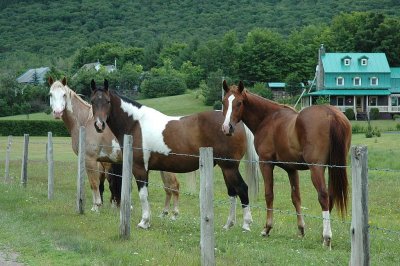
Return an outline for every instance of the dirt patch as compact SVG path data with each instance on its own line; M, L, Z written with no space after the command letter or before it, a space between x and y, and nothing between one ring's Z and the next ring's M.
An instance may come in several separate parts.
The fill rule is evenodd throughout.
M0 265L9 266L24 266L24 264L17 262L17 259L18 257L20 255L14 252L8 252L0 251Z

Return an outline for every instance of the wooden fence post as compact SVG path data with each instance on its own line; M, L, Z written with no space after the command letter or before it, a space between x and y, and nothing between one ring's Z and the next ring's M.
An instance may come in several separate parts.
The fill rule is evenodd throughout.
M47 153L46 151L47 156L46 156L48 164L48 199L51 200L53 199L54 195L54 168L53 151L53 147L52 132L48 132Z
M370 265L369 254L370 250L368 216L368 168L367 164L368 156L368 151L366 146L353 146L351 149L352 177L352 219L350 232L351 236L351 259L350 263L352 266L359 265Z
M124 135L123 154L123 160L122 183L121 192L120 215L120 238L125 239L130 239L130 230L131 204L132 172L133 154L133 150L132 146L133 142L133 137L129 135Z
M193 194L197 192L196 185L196 171L193 171L186 174L187 185L187 189L190 193L194 193Z
M85 144L86 136L85 127L81 126L79 129L78 160L78 165L77 186L77 204L76 209L79 214L83 214L84 212L85 196L84 188L85 166Z
M26 187L27 183L27 172L28 154L29 135L30 134L24 134L24 138L23 153L22 159L21 174L21 183L23 187Z
M201 265L215 265L215 255L214 251L215 247L214 230L214 219L213 198L214 200L213 191L213 150L210 146L206 148L200 148L200 157L199 161L200 177L200 215L201 237L200 241L201 253Z
M9 170L10 156L11 151L12 137L10 134L8 137L7 146L5 162L5 181L6 183L10 182Z

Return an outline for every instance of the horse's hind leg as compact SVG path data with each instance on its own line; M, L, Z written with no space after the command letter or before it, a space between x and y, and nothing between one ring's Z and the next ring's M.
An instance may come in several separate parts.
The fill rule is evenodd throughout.
M236 195L240 198L243 210L243 223L242 228L247 231L250 231L250 226L252 222L253 222L249 204L248 189L247 185L244 181L238 169L238 165L230 166L229 167L221 166L224 178L228 191L228 195L230 196L231 202L230 213L224 228L228 229L234 225L236 221Z
M326 187L324 175L325 167L317 166L310 166L311 176L312 182L318 193L318 199L322 210L323 222L323 245L331 248L331 244L332 234L330 222L329 199L329 195Z
M304 237L304 231L305 225L303 216L301 212L301 198L300 193L299 178L298 171L296 170L289 170L291 171L287 171L289 177L291 188L291 196L292 202L296 210L297 218L297 223L300 236Z
M166 196L164 208L162 212L161 217L167 216L169 212L171 197L173 197L173 205L174 203L173 214L172 219L175 220L179 214L179 183L177 179L176 174L169 172L160 171L160 173L162 180L164 184L164 189L166 193Z

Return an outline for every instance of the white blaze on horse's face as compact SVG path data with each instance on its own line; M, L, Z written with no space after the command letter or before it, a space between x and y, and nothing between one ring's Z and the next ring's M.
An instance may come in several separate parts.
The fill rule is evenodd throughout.
M139 122L141 128L142 134L142 144L145 169L148 170L148 162L150 158L151 152L155 152L163 154L168 155L171 150L164 141L163 132L170 121L175 120L179 120L181 117L174 117L168 116L152 108L142 106L139 108L130 103L124 102L121 98L121 109L125 112L135 120Z
M57 81L51 85L49 96L50 94L50 105L52 109L54 118L59 119L61 118L66 107L67 106L66 91L63 84L61 82ZM70 111L72 112L72 107Z
M235 96L233 94L228 97L228 105L224 121L222 127L222 129L223 133L227 135L233 133L231 132L230 132L232 126L230 122L231 120L231 116L232 112L233 104L232 105L234 98L235 100Z

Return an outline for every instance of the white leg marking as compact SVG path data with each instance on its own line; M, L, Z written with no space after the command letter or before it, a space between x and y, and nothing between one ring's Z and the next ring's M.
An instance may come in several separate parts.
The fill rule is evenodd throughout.
M243 224L242 228L246 231L250 231L250 225L251 225L253 221L250 209L250 206L245 206L247 207L243 208Z
M142 218L139 224L138 223L138 227L145 229L149 228L150 226L150 208L148 200L148 191L146 186L144 186L140 189L139 194L139 196L142 208Z
M326 246L328 246L330 250L331 248L331 241L332 235L330 223L330 215L329 211L324 211L322 212L323 220L323 239L324 237L323 245Z
M236 222L236 197L230 197L230 212L226 223L223 228L227 230L233 226Z
M222 127L223 132L226 134L230 133L229 132L229 125L231 117L232 109L232 103L235 98L233 95L230 95L228 99L228 107Z

